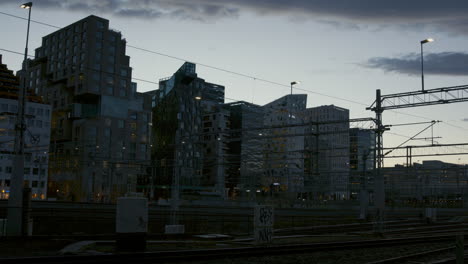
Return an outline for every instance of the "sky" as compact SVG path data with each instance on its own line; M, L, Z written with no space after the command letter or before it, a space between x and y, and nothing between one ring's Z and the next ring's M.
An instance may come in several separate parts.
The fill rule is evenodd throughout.
M377 88L384 94L421 90L420 40L433 37L434 42L424 44L424 72L426 89L468 84L468 1L464 0L352 0L143 0L59 0L37 0L33 2L32 20L54 26L63 27L92 14L109 19L111 28L120 31L127 42L127 49L134 78L147 81L136 81L140 92L157 89L158 80L172 75L185 60L196 63L199 77L226 87L226 102L242 100L262 105L288 94L290 81L300 81L293 93L308 94L308 107L332 104L349 109L351 118L374 117L374 113L365 109L373 103ZM436 137L435 142L443 144L468 142L468 102L448 105L430 106L383 112L383 121L386 125L441 120L434 127L420 134L418 138ZM27 11L20 8L21 1L0 0L0 53L10 69L19 70L23 56L7 52L3 49L23 53L25 44L26 21L16 17L27 18ZM384 134L384 147L397 146L424 129L428 124L396 126ZM40 45L42 37L58 29L42 24L32 22L29 45L30 55ZM455 163L468 164L468 155L413 158L413 162L437 159ZM468 147L437 149L438 152L468 152ZM385 166L406 162L401 159L385 159ZM411 140L408 145L426 145L432 143L422 140ZM156 53L142 51L133 47L150 50Z

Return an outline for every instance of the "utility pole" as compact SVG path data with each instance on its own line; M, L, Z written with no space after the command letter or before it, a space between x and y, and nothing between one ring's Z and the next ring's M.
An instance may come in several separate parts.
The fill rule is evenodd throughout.
M174 156L174 171L172 179L171 198L171 206L170 225L177 225L178 223L179 202L180 194L180 179L182 172L182 168L184 161L185 157L183 157L184 152L183 144L186 142L182 141L180 145L179 142L181 141L180 130L177 130L175 138L176 146Z
M384 177L381 170L383 166L383 134L385 130L385 127L382 123L382 115L383 111L382 107L381 90L377 88L376 93L376 106L374 110L376 114L376 123L377 127L376 134L377 138L376 143L376 154L377 158L376 161L375 188L375 196L376 216L376 226L375 231L380 234L384 233L383 232L385 205L385 194Z
M21 5L22 8L29 9L27 28L26 43L22 68L20 79L20 85L18 97L18 110L15 127L15 136L14 151L15 155L14 160L13 172L11 180L10 193L8 201L7 222L7 236L21 236L27 234L27 230L23 230L23 195L24 173L24 132L26 128L24 120L24 116L27 91L27 79L26 81L28 67L28 63L27 59L28 55L28 45L32 2Z
M367 219L368 213L369 197L367 187L367 160L370 153L367 150L363 153L362 158L363 164L363 168L360 185L360 218L363 219Z

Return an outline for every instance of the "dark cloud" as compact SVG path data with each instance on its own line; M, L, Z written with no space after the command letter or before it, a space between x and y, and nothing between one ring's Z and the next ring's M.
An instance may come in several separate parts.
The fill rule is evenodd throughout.
M429 53L424 55L424 73L439 75L466 76L468 75L468 54L459 52L443 52L441 53ZM413 75L421 75L421 62L420 54L413 53L397 58L377 57L369 59L367 62L360 65L369 68L374 68L381 69L387 72L392 72Z
M348 28L359 28L364 25L370 25L379 27L386 26L409 28L420 27L429 28L435 30L441 30L454 34L468 34L468 0L462 0L332 0L198 0L83 0L79 1L73 0L43 0L34 2L36 8L63 8L73 10L84 10L91 13L96 10L104 13L145 19L166 17L182 19L190 19L203 21L236 17L243 11L252 12L263 15L284 15L294 19L308 19ZM1 0L0 5L7 3L18 2L11 0Z
M468 118L464 118L464 119L461 120L467 122L468 122Z

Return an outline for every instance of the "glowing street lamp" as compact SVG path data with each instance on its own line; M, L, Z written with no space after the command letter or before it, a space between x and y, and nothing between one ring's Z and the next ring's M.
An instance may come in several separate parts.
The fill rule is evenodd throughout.
M297 84L301 84L300 83L299 81L293 81L290 83L291 87L291 96L293 92L293 86Z
M427 43L432 42L435 40L431 38L430 38L420 41L421 47L421 73L422 89L423 93L424 91L424 77L423 68L424 70L423 63L423 44Z

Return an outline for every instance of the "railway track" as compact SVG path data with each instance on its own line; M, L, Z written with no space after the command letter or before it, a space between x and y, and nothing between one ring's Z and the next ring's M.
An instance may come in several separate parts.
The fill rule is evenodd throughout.
M444 247L446 248L442 248L434 250L426 251L418 253L411 254L400 256L395 257L366 263L367 264L386 264L397 263L401 264L407 262L420 260L422 258L426 258L434 256L437 256L442 254L453 253L455 249L455 247ZM445 259L441 261L445 261L448 259ZM452 258L449 259L452 260Z
M426 236L407 238L400 238L373 240L344 242L318 243L294 245L269 246L255 247L245 247L218 249L171 251L144 253L134 253L116 254L81 256L62 256L44 257L22 258L12 258L0 259L0 263L4 264L15 263L62 263L66 264L97 263L113 263L117 262L136 263L168 263L185 261L190 262L218 259L224 259L271 256L302 254L318 252L347 250L369 248L387 248L411 244L417 244L454 241L454 236L443 235L445 236Z

